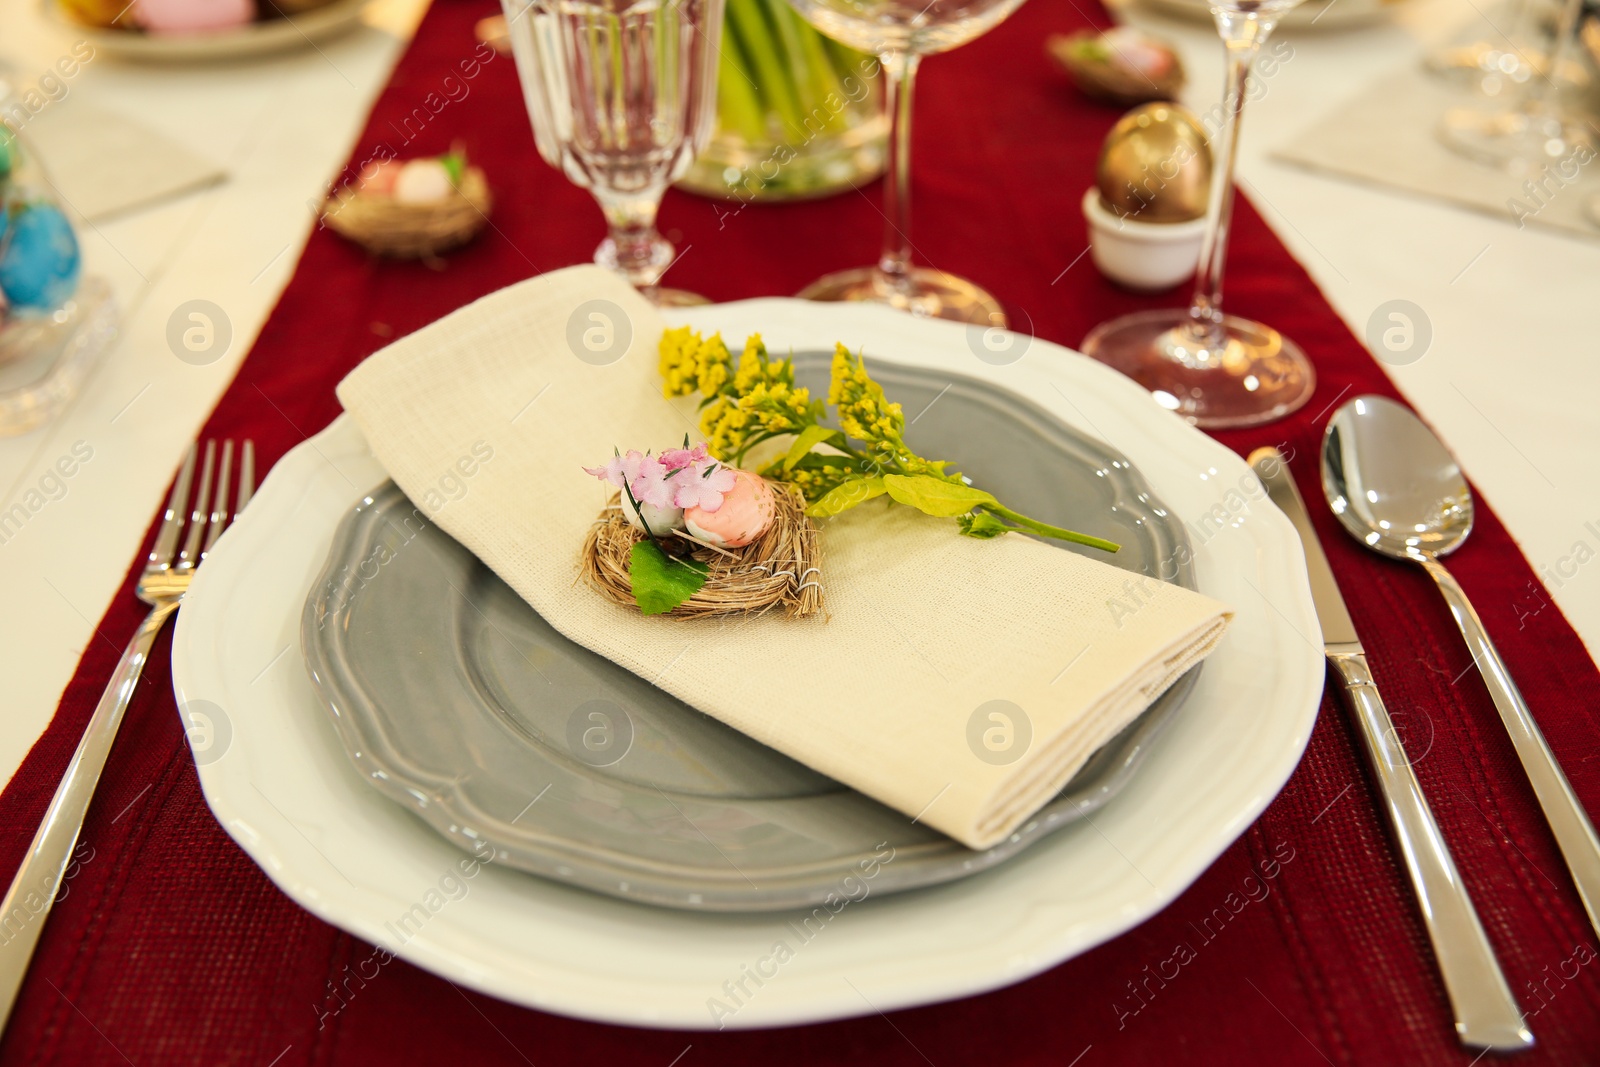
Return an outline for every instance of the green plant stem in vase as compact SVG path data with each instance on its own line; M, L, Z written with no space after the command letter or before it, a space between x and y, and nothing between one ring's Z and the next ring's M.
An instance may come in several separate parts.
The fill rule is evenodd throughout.
M705 195L737 201L797 199L824 196L862 184L880 175L885 167L888 123L883 110L882 78L878 59L830 41L798 16L784 0L727 0L718 76L718 125L715 133L679 186Z

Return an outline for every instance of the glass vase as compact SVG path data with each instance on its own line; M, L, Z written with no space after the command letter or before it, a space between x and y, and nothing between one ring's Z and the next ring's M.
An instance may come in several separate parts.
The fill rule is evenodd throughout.
M718 128L678 186L708 196L738 201L803 199L824 196L858 186L879 176L885 170L887 129L879 60L825 38L796 14L784 0L727 0L719 67Z

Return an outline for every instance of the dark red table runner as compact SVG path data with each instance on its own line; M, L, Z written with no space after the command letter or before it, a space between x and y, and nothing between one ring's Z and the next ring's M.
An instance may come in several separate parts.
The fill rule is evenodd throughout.
M1013 988L949 1004L790 1030L728 1034L655 1032L584 1023L506 1005L395 960L364 981L371 947L317 920L283 897L221 830L204 804L174 706L164 636L127 719L84 831L79 862L47 928L0 1054L1 1064L404 1064L428 1062L701 1065L866 1062L877 1064L1465 1064L1408 885L1397 865L1345 713L1326 701L1303 764L1263 817L1166 911L1117 940ZM493 230L440 267L374 262L327 231L314 234L293 280L205 432L253 439L269 464L338 414L332 384L371 351L479 296L541 270L588 259L603 230L592 202L537 159L510 59L482 60L471 29L492 3L438 0L378 102L353 159L358 163L386 145L402 156L441 151L459 139L486 169L497 196ZM1422 572L1369 557L1319 513L1318 525L1433 806L1540 1045L1519 1064L1600 1064L1600 967L1595 942L1493 707L1443 605ZM1035 0L987 37L926 65L918 103L915 241L924 261L968 275L1003 296L1018 328L1071 346L1105 316L1182 299L1136 297L1109 286L1088 263L1079 204L1100 138L1117 114L1082 102L1049 68L1041 39L1087 22L1077 4ZM1473 541L1453 561L1585 804L1600 811L1600 676L1494 514L1482 509ZM818 203L731 209L673 193L662 222L683 253L670 281L723 300L791 292L823 271L873 259L881 221L874 190ZM1284 424L1222 437L1241 453L1264 443L1291 449L1303 492L1316 499L1313 458L1329 408L1342 396L1394 389L1254 211L1240 204L1229 271L1229 308L1280 326L1310 352L1322 380L1309 407ZM0 798L0 876L11 877L120 651L141 614L130 581L101 623L51 725Z

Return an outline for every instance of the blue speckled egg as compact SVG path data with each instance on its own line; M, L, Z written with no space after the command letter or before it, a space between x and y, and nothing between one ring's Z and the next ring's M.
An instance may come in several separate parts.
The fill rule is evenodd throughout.
M76 291L81 268L80 250L70 222L58 207L45 201L11 203L0 220L0 288L12 306L17 309L50 310L60 306Z

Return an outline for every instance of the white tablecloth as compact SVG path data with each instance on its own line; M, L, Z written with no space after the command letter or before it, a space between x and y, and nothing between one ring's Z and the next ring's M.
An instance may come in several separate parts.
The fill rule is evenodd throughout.
M54 423L23 437L0 440L0 511L19 499L80 440L94 451L60 495L0 544L0 673L7 681L6 711L0 718L0 783L8 779L49 720L87 642L106 639L93 630L127 570L179 456L231 377L292 271L313 221L309 207L349 153L374 95L385 81L424 0L377 0L360 32L271 62L173 72L96 57L77 72L54 107L68 108L76 98L133 115L228 168L230 180L208 191L102 224L83 234L89 268L111 280L123 309L125 334L81 397ZM1600 243L1534 232L1444 206L1315 176L1266 159L1271 148L1384 73L1417 61L1424 48L1454 36L1472 13L1447 0L1411 0L1383 24L1358 30L1286 32L1292 51L1248 114L1241 160L1242 185L1358 333L1375 309L1389 300L1406 299L1423 308L1433 328L1432 348L1420 361L1391 371L1408 398L1440 429L1509 527L1593 653L1600 645L1600 568L1574 568L1575 545L1597 540L1584 524L1600 520L1600 420L1588 414L1600 376L1579 290L1600 273ZM72 49L72 32L44 19L32 1L0 6L0 57L12 82L28 82ZM226 310L235 337L227 356L202 368L175 359L164 338L171 311L189 299L208 299ZM1180 42L1191 77L1189 103L1210 108L1221 86L1221 48L1208 26L1134 12L1129 17ZM1586 195L1600 184L1587 175L1564 195ZM299 669L288 656L269 669Z

